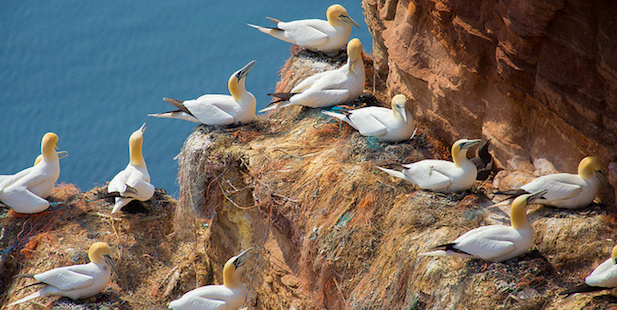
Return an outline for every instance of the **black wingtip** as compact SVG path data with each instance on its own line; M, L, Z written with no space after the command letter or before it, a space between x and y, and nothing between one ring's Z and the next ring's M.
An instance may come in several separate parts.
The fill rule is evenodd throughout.
M585 283L584 283L577 286L561 292L560 291L559 295L567 295L567 296L578 293L590 292L602 290L606 289L607 288L601 287L591 286Z
M512 199L525 194L530 194L530 193L522 189L513 189L515 190L511 190L499 191L495 192L495 194L511 196L507 199Z

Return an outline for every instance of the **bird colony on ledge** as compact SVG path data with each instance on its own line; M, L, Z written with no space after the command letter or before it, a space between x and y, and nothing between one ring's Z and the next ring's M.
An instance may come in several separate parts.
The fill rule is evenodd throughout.
M560 208L574 209L586 207L596 196L603 181L607 185L600 161L594 157L586 157L580 163L577 174L558 173L539 177L517 189L497 193L509 195L512 199L510 215L511 225L494 225L475 228L462 235L450 243L434 246L433 251L417 254L423 256L456 256L494 262L509 260L526 253L532 244L534 230L527 218L527 209L530 204L537 203ZM267 17L277 25L271 28L248 25L276 38L328 56L338 54L346 45L347 62L339 68L315 74L303 80L288 93L268 94L276 98L263 112L299 105L312 108L322 108L351 103L361 95L365 85L365 72L362 54L362 43L357 39L349 39L352 27L358 25L341 5L335 4L326 10L327 21L314 19L285 22ZM492 158L488 150L489 140L480 147L480 156L470 160L467 153L470 148L481 143L480 139L462 139L453 143L451 151L453 161L430 159L401 165L401 169L378 168L390 175L411 182L421 189L444 193L457 193L470 189L477 179L486 179L491 172ZM244 87L248 74L255 64L254 59L230 76L228 83L229 95L206 94L196 99L183 101L163 98L177 109L149 116L173 118L209 125L242 125L250 123L255 118L256 98ZM34 165L15 174L0 176L0 201L18 213L35 213L45 211L51 204L46 200L60 175L59 159L66 156L66 152L56 152L58 136L50 131L42 137L41 152ZM87 264L61 267L37 274L27 274L18 276L33 278L43 285L42 289L9 305L14 305L45 296L64 296L74 299L88 298L97 294L107 286L115 266L110 257L111 251L107 244L98 241L91 246L88 255L91 262ZM348 124L362 135L390 143L404 142L414 138L414 117L406 108L407 100L401 93L391 99L391 109L380 107L366 107L342 112L322 111L326 115ZM200 286L168 304L171 309L237 309L242 306L247 290L239 277L239 269L248 257L250 248L229 259L223 269L223 285ZM109 182L107 196L116 199L111 213L119 212L131 200L146 201L153 196L154 191L142 152L145 123L129 137L130 163ZM596 268L580 286L564 291L565 295L617 287L617 245L609 259Z

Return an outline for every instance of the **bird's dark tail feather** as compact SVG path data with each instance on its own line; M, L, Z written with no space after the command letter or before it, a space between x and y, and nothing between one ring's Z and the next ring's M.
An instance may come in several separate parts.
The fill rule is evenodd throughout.
M270 93L266 95L279 99L267 104L270 105L275 104L280 102L287 101L292 97L299 93Z
M586 292L590 292L607 289L603 287L601 287L591 286L585 283L584 283L577 286L561 292L559 295L568 295L568 296L573 294Z
M528 194L530 193L522 189L513 189L515 190L511 190L499 191L495 192L495 194L504 195L506 195L511 196L508 199L516 198L517 197L524 194Z
M164 97L163 99L167 102L171 104L182 112L189 113L187 114L192 115L192 113L184 106L183 101L178 100ZM171 111L174 112L176 111Z

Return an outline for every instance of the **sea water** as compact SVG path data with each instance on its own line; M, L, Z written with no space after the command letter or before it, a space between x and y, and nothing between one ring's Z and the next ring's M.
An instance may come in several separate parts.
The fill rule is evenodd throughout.
M228 94L227 82L231 74L252 60L257 62L247 77L246 86L257 98L257 109L265 107L270 100L266 94L274 91L279 71L288 57L290 44L271 37L247 26L246 22L269 27L273 25L264 17L269 16L285 21L308 18L325 19L325 11L332 1L287 1L283 0L247 1L175 0L162 1L78 0L33 1L5 0L0 3L0 174L12 174L30 166L40 153L40 139L46 131L58 133L60 150L68 150L69 156L60 160L61 172L58 182L73 183L83 190L105 183L128 164L128 137L146 121L143 150L153 185L166 189L169 194L178 197L176 154L180 152L183 142L197 124L186 121L147 117L148 113L165 112L174 108L161 98L191 99L207 93ZM371 40L359 1L339 1L362 29L353 28L351 37L359 38L368 52L371 48Z

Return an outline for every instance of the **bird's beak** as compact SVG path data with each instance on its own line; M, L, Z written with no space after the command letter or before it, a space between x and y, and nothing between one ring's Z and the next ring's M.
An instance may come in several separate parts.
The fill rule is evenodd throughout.
M463 148L467 149L478 144L483 140L479 139L473 139L475 140L470 140L465 143L462 147Z
M112 258L108 255L103 255L104 259L111 267L113 271L116 275L118 275L118 271L117 270L114 262Z
M244 78L253 67L255 65L256 61L254 60L250 62L238 71L237 70L236 76L238 80L239 81Z
M610 186L610 185L605 176L601 170L595 170L594 172L601 181L608 187Z
M350 16L346 15L340 15L340 18L344 21L352 25L358 27L356 28L360 29L360 27Z
M534 193L532 193L527 199L527 203L528 205L531 204L537 200L537 199L542 198L542 196L548 192L549 191L545 189L538 192Z
M144 123L139 129L139 131L143 134L145 132L146 128L146 123Z
M396 105L396 108L397 110L400 114L405 122L407 122L406 109L405 107L400 106Z
M244 263L252 254L253 253L249 254L248 253L251 249L252 251L252 247L250 247L237 256L237 257L234 263L236 269L243 265Z
M57 154L58 158L61 159L67 156L68 156L68 152L66 151L58 151Z

